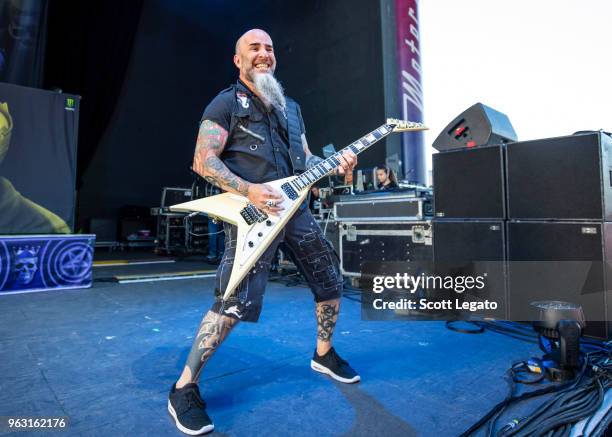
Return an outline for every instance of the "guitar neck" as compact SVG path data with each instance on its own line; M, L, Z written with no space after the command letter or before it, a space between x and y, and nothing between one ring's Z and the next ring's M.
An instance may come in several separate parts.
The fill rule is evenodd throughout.
M374 144L393 132L393 126L388 124L384 124L372 131L316 165L310 168L296 178L292 183L300 190L315 183L340 167L340 157L344 152L349 151L358 154L369 148Z

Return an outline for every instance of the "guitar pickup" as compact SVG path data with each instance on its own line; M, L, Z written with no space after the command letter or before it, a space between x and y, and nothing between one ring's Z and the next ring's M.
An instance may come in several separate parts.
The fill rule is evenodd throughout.
M287 182L281 185L281 189L282 189L289 199L293 200L297 199L298 195L298 194L292 186Z
M265 221L268 217L268 215L255 207L254 205L249 204L239 212L240 214L248 225L252 225L256 222L261 222Z
M242 217L248 225L254 224L256 220L255 218L250 212L247 208L245 208L241 210L240 213Z

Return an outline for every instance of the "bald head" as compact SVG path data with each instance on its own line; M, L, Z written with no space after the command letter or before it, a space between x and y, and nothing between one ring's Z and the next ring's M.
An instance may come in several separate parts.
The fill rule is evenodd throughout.
M268 33L263 30L259 29L251 29L246 32L236 41L235 50L235 54L239 54L241 47L243 47L246 41L248 48L248 42L252 41L253 39L257 40L259 39L268 41L271 46L272 44L272 40Z

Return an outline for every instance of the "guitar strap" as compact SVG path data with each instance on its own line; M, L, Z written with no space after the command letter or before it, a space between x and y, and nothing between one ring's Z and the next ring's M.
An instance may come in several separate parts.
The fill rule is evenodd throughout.
M305 155L301 138L301 112L298 104L292 99L287 98L286 102L287 106L287 128L289 143L289 152L295 175L302 173L305 169Z

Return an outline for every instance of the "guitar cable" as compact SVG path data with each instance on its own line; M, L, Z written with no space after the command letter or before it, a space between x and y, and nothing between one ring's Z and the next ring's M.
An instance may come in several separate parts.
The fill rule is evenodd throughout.
M216 232L199 234L189 231L188 232L190 235L198 237L202 237L207 236L216 235L224 232L223 228L222 230ZM192 219L190 218L201 213L197 212L193 212L195 213L191 213L183 218L183 225L186 229L187 227L187 220Z

